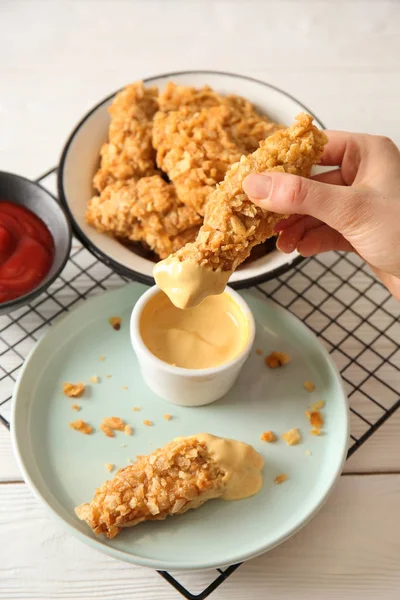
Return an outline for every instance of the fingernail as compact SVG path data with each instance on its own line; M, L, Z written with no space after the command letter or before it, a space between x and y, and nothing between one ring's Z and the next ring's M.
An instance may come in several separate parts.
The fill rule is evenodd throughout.
M254 200L261 199L259 200L268 198L271 189L272 183L271 179L268 175L262 174L252 174L247 176L243 182L243 188L246 194Z
M296 248L296 241L292 238L279 236L276 242L276 245L279 250L285 253L292 253Z

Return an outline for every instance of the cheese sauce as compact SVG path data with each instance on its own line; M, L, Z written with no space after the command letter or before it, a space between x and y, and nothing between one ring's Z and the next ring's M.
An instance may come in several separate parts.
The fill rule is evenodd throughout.
M198 440L205 443L210 454L213 459L225 473L223 480L226 487L225 491L221 498L227 500L240 500L257 494L261 488L263 482L262 471L264 464L264 459L253 447L246 443L226 438L221 438L205 433L194 436Z
M180 261L175 257L165 259L156 264L153 270L153 275L157 284L167 295L173 304L179 308L184 309L193 307L197 305L209 296L219 294L223 292L232 273L230 271L214 270L200 265L194 261Z
M249 340L250 330L248 318L237 303L227 293L208 297L196 307L185 310L178 309L169 299L167 295L161 291L151 298L144 308L140 317L140 334L147 348L157 357L163 361L172 365L189 369L203 369L217 366L228 362L237 356L245 347Z

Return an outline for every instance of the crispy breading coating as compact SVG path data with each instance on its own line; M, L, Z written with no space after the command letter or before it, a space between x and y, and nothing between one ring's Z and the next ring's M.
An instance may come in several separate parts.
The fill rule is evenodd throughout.
M181 247L187 242L194 240L202 220L194 210L180 203L177 198L174 186L165 182L158 174L150 177L144 177L139 180L117 181L107 186L100 195L92 198L88 204L86 215L87 222L101 232L109 233L116 237L132 241L139 241L143 242L161 257L165 257Z
M216 185L223 179L230 166L239 160L242 155L254 151L258 146L260 141L281 127L257 114L250 103L246 103L242 110L227 103L227 98L220 97L220 104L201 109L195 113L190 106L185 106L176 111L166 112L159 111L154 117L153 134L153 144L157 151L157 166L168 174L169 179L175 184L178 197L182 202L192 207L200 214L204 214L206 200L214 190ZM234 97L239 105L242 99ZM213 100L215 94L210 91Z
M217 93L210 87L206 85L200 88L176 85L174 82L168 82L166 86L159 96L159 109L164 112L176 111L183 107L189 108L192 112L196 112L204 108L208 108L222 104L226 98Z
M288 129L278 131L266 139L254 153L246 157L242 156L239 162L233 165L227 173L223 182L216 188L207 201L204 222L194 243L187 244L174 255L180 262L189 260L214 270L232 271L248 257L252 248L274 234L274 227L283 217L278 214L261 209L251 202L243 191L242 183L247 174L268 171L287 172L305 177L309 176L313 165L319 162L327 139L326 135L314 126L310 115L302 113Z
M177 111L184 107L190 109L190 112L198 112L203 109L222 105L229 106L240 111L243 116L247 116L257 114L255 107L250 101L240 96L234 95L222 95L212 89L210 86L206 85L200 88L177 85L173 82L169 82L159 96L159 110L164 112ZM263 118L268 121L266 117Z
M144 245L154 252L161 258L165 258L179 250L188 243L192 242L195 240L199 230L199 226L191 227L173 236L170 236L166 234L157 233L149 228L144 231L142 241Z
M156 87L144 88L142 81L127 86L116 95L109 109L111 120L109 128L109 141L103 145L100 152L101 158L101 165L94 178L93 182L94 188L100 192L108 185L118 180L122 182L133 177L138 178L153 174L155 170L155 152L152 146L151 137L153 116L158 109L158 91Z
M86 521L96 534L104 533L109 539L115 537L123 527L130 527L147 520L164 520L168 515L180 514L200 506L207 500L221 496L225 490L223 479L225 474L212 459L205 444L193 437L175 440L147 456L141 456L131 465L119 470L113 479L105 482L96 492L92 501L79 506L74 510L79 518Z

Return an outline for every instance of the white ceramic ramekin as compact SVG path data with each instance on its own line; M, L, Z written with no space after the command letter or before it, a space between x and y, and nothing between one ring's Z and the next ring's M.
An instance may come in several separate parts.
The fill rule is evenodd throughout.
M130 324L130 332L132 345L138 359L141 372L144 380L150 389L162 398L172 403L183 406L199 406L209 404L217 400L227 393L234 383L251 350L255 335L255 325L253 316L248 305L240 295L227 286L225 291L242 310L248 324L249 335L246 345L240 353L230 361L216 367L204 369L187 369L173 366L162 361L153 354L144 343L140 333L140 320L143 309L151 298L160 292L159 287L155 286L144 293L133 308Z

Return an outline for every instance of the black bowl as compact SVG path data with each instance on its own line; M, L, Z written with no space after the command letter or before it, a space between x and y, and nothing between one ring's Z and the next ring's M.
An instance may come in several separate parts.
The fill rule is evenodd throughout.
M54 256L52 265L46 276L37 287L20 297L0 304L0 315L11 312L30 302L47 289L60 273L67 262L71 246L71 228L64 212L54 197L46 190L38 184L18 175L0 171L0 199L24 206L40 218L47 226L54 240Z

